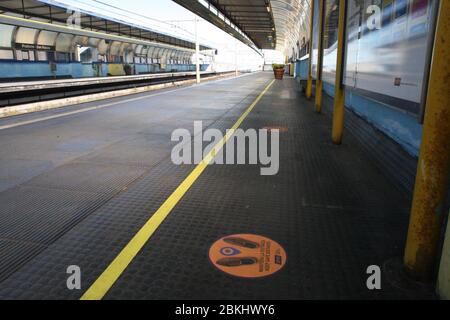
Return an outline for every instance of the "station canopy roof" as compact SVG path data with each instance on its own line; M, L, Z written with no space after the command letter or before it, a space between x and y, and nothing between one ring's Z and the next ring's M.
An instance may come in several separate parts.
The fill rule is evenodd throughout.
M311 10L310 5L311 0L172 0L187 8L218 27L229 33L246 44L262 49L275 49L286 53L292 47L298 45L298 42L302 37L309 38L310 18L310 14Z
M142 26L133 24L82 9L77 9L81 15L81 29L97 31L115 35L134 38L190 49L195 49L195 43L191 41L149 28ZM69 18L73 13L73 8L69 6L59 2L51 0L0 0L0 14L10 13L29 19L58 24L62 24L66 25ZM199 50L215 50L209 46L201 45Z

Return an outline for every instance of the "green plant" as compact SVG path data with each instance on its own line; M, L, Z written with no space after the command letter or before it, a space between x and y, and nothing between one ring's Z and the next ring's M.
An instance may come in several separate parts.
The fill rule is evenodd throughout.
M280 69L284 69L285 67L285 65L283 64L273 64L272 66L274 70Z

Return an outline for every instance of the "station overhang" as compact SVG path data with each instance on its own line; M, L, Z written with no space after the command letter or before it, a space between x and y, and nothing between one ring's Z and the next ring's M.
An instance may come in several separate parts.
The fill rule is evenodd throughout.
M121 20L77 8L73 8L65 4L52 0L2 0L0 3L0 14L10 15L23 18L27 20L52 24L56 26L67 26L69 20L74 18L73 16L75 12L79 13L79 26L82 32L94 32L111 37L131 38L143 42L147 42L156 43L169 46L191 50L195 50L195 42L185 39L181 37L172 35L139 25L132 24ZM214 50L214 48L201 44L200 50Z
M209 22L235 37L242 42L253 48L264 49L273 49L275 45L275 28L268 0L248 0L244 1L236 0L223 0L219 1L213 0L206 1L178 0L173 0L177 3L183 6Z
M289 56L292 49L297 50L301 43L309 40L310 18L311 8L310 4L312 0L193 0L172 0L195 13L216 26L231 34L236 38L250 46L255 46L259 49L275 49L284 53Z
M70 34L71 36L80 37L88 39L101 39L109 42L128 43L136 45L154 47L169 50L181 50L192 53L196 53L194 49L181 48L177 46L137 39L111 34L102 33L93 31L75 28L70 28L66 26L36 21L0 14L0 24L14 26L27 29L33 29L51 32L57 34ZM207 53L212 56L211 50L205 50L201 53Z

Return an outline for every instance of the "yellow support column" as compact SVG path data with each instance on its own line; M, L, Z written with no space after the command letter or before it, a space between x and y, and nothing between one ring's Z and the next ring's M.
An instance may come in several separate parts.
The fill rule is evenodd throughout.
M336 75L336 79L334 103L333 116L332 139L335 144L341 144L342 142L344 126L345 104L345 91L343 85L343 72L345 43L346 13L346 0L339 0L339 13L338 36L337 54Z
M306 92L306 96L309 100L310 99L312 95L312 52L313 46L312 48L313 28L314 7L314 1L319 1L317 0L311 0L310 3L311 8L310 23L310 31L309 52L308 73L307 85Z
M448 87L450 76L450 37L450 0L441 0L439 9L428 91L427 96L422 142L420 153L411 215L404 261L407 272L416 279L426 281L432 278L438 252L439 237L445 212L444 205L449 185L450 153L450 91Z
M316 84L315 101L315 108L317 113L321 113L322 109L322 90L323 86L322 77L322 64L323 66L322 59L323 40L324 18L324 0L319 0L319 36L318 51L317 74Z

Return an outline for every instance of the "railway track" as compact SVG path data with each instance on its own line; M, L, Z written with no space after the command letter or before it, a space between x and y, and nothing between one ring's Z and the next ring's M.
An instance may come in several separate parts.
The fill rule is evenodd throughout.
M150 75L128 76L101 78L75 79L23 82L0 84L0 108L36 102L47 101L57 99L66 98L98 93L162 84L194 79L196 78L195 72L183 72L179 73L155 74ZM225 75L231 72L202 72L202 78L207 78L220 75Z

